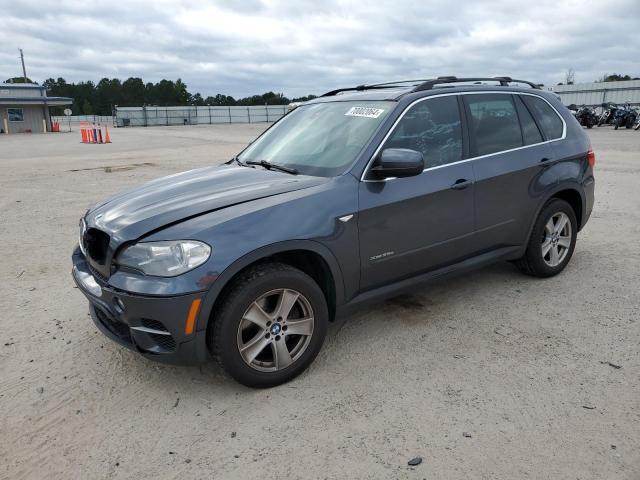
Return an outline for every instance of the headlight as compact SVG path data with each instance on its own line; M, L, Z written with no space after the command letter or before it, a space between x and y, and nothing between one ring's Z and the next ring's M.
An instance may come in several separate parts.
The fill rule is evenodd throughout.
M167 277L178 276L195 268L207 261L211 253L211 247L205 243L192 240L179 240L175 241L141 242L128 247L117 256L116 261L119 265L133 268L139 270L148 275Z

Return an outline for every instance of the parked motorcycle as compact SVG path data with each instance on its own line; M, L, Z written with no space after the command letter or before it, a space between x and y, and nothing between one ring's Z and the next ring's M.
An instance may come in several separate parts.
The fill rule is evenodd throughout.
M614 117L616 112L618 108L616 104L610 103L603 103L602 106L603 110L599 118L598 123L598 127L608 124L613 124Z
M622 108L618 108L615 113L613 123L616 130L623 126L628 129L632 128L636 120L637 114L636 110L632 109L629 103L625 103Z
M579 123L589 129L598 123L599 119L593 108L583 105L576 110L575 116Z

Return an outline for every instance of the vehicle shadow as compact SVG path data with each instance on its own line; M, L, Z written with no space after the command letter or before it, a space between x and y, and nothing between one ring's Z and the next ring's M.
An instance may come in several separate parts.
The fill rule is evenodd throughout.
M294 389L297 383L306 383L326 365L335 370L335 365L344 365L351 353L369 350L372 336L387 335L399 329L412 336L412 332L427 336L431 329L449 328L455 329L459 311L474 308L474 299L489 299L502 296L505 291L512 292L526 290L528 284L537 280L521 274L511 263L503 262L467 274L431 282L414 290L362 308L351 315L338 319L330 325L324 347L311 368L296 379L286 385ZM212 358L203 365L196 367L178 367L156 364L150 361L143 363L151 368L163 370L163 377L158 377L158 388L176 389L197 390L205 389L215 396L236 395L255 391L239 384L229 377Z

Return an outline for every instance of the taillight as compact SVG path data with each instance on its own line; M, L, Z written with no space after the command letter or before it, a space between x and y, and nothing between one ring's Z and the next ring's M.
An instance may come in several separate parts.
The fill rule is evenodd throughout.
M594 151L590 148L587 153L587 161L589 166L593 168L595 164L596 158L595 160L595 155Z

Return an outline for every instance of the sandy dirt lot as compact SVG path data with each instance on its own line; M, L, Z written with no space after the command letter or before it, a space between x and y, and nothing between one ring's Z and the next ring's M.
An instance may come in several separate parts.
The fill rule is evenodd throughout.
M596 205L591 220L580 234L574 257L564 273L547 281L528 278L506 263L432 285L364 311L332 327L322 352L309 370L290 384L268 390L250 390L228 379L213 362L198 368L161 366L111 343L92 325L84 299L70 277L70 254L76 241L78 218L91 204L116 191L156 177L228 159L263 129L265 124L113 130L111 145L80 145L78 133L0 137L0 245L0 479L254 478L561 479L640 479L640 132L602 128L589 131L597 157ZM421 455L423 464L410 468L407 461Z

